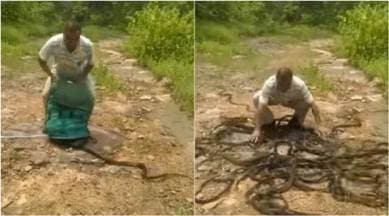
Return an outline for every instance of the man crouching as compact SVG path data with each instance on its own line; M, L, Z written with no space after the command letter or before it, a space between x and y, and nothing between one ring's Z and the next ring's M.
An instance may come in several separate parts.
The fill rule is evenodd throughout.
M295 127L302 127L306 116L310 108L312 108L312 112L314 116L316 123L320 124L321 118L320 120L319 110L312 95L303 81L298 77L293 75L292 71L286 67L278 69L277 73L266 80L261 90L256 93L253 97L253 102L256 109L255 116L256 122L256 126L251 138L251 142L256 143L260 143L262 140L262 126L266 124L271 124L273 121L273 114L269 108L269 106L275 105L279 105L290 108L295 110L293 117L289 124Z

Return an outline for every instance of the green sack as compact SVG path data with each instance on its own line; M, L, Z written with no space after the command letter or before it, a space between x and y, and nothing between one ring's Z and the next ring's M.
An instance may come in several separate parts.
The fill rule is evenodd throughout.
M67 140L74 139L87 138L90 134L88 128L88 123L91 112L84 110L79 109L65 106L57 103L51 98L48 102L47 108L45 128L44 130L48 135L50 139Z
M49 138L60 140L68 140L85 138L89 137L88 122L94 106L94 97L92 91L86 82L83 84L73 84L63 80L58 80L54 82L53 81L49 94L47 105L46 121L45 124L44 132L48 134Z
M61 79L52 83L52 86L49 94L55 102L67 106L77 108L85 110L89 110L93 107L94 103L94 97L90 86L89 86L87 81L82 83L76 83L66 80Z

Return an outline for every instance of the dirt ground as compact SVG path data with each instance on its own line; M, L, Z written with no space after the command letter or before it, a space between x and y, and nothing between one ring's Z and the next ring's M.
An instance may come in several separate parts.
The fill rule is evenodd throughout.
M196 77L196 137L203 137L225 117L253 117L253 113L247 112L244 107L233 105L227 102L226 98L218 94L227 92L231 93L235 102L246 104L251 104L253 94L260 89L266 78L275 73L276 69L281 66L288 66L293 68L304 65L310 62L314 63L319 69L333 84L334 90L327 92L320 92L316 86L309 86L311 91L321 110L322 123L318 127L314 122L312 114L308 114L305 124L309 126L313 126L326 133L335 125L348 122L354 117L361 121L362 126L345 129L339 136L339 140L345 140L349 143L355 140L387 140L388 136L387 107L387 99L377 87L377 80L369 81L365 76L363 72L351 66L347 59L338 58L330 51L334 41L327 39L321 39L293 44L282 44L267 38L256 38L247 42L259 52L268 56L271 60L260 71L241 71L222 69L205 61L197 60ZM330 194L321 192L304 192L293 189L283 194L289 205L290 209L313 214L325 214L336 215L343 214L352 215L356 214L363 215L379 215L388 213L386 209L368 207L353 203L336 201ZM244 180L237 187L217 200L203 205L197 204L194 211L198 214L233 214L237 215L258 214L252 207L245 203L244 193L254 184L249 180ZM201 183L208 178L207 171L213 167L195 166L195 191ZM271 107L275 117L280 117L286 114L292 114L293 110L277 107ZM194 164L199 164L204 158L197 157Z
M164 181L149 182L141 179L139 169L104 165L97 159L82 151L58 148L43 138L2 139L2 214L10 215L23 214L44 214L48 215L61 214L124 214L150 214L193 214L193 180L185 178L169 178ZM136 65L136 60L126 57L120 50L121 40L106 40L95 43L98 60L97 64L104 63L116 77L124 82L127 87L124 91L109 93L105 88L97 88L97 96L96 105L90 121L92 133L98 140L97 146L103 153L116 159L143 162L150 168L152 174L167 172L181 173L193 177L193 122L174 102L168 90L165 86L166 82L155 80L150 71ZM25 60L31 62L31 70L21 71L17 77L13 79L2 76L2 135L23 135L40 134L43 122L43 108L40 93L46 78L44 72L38 68L34 57L26 57ZM3 74L10 70L6 65L2 65Z

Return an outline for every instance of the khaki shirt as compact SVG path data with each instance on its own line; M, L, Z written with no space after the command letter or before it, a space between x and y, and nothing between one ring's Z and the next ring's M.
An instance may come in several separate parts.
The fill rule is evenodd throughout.
M311 104L314 100L312 95L303 81L297 76L293 76L292 83L291 87L286 92L282 92L277 90L276 83L276 76L274 75L266 80L261 90L257 93L259 97L258 99L260 104L269 105L282 105L287 106L302 101L306 102L307 104Z

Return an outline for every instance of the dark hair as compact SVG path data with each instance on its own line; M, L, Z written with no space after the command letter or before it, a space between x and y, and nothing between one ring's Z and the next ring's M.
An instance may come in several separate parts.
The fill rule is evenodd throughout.
M64 31L70 30L71 31L79 31L81 34L81 27L80 23L76 20L74 19L72 19L66 22L64 27Z
M290 79L293 77L293 73L290 68L286 67L282 67L278 69L277 72L276 76L277 80L281 80Z

